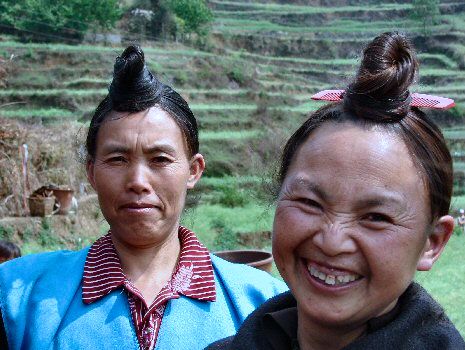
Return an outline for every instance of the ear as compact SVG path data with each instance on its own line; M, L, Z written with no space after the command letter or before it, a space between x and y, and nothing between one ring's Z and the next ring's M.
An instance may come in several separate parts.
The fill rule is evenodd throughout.
M187 189L192 189L198 181L202 175L205 168L205 161L202 155L198 153L191 158L190 163L190 174L187 183Z
M433 227L433 231L427 239L422 255L417 265L417 271L429 271L433 265L440 256L452 233L453 233L454 223L454 219L451 215L443 216L437 220Z
M96 190L94 174L94 165L95 165L94 161L89 159L89 160L86 161L86 170L87 178L93 189Z

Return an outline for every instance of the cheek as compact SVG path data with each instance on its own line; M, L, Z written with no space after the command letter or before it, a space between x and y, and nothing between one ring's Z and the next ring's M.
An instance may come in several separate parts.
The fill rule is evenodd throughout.
M365 258L368 260L373 279L383 280L387 285L394 284L398 284L403 285L410 282L414 275L423 245L419 238L412 239L417 232L406 232L401 235L397 235L394 237L373 236L371 240L366 240L360 243L360 248L365 254Z
M305 215L298 209L290 207L282 208L278 207L276 211L273 227L273 236L272 247L274 256L279 269L282 271L288 263L292 263L294 252L301 242L305 241L307 231L306 229L308 221Z

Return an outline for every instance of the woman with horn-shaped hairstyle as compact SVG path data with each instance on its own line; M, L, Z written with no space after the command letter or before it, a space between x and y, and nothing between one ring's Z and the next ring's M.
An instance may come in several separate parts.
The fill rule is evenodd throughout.
M413 281L415 270L428 271L438 259L453 231L454 219L448 214L453 186L452 159L440 129L419 107L447 108L454 104L450 99L411 94L409 88L415 78L418 66L413 49L404 36L396 33L385 33L374 39L365 49L360 68L354 80L345 91L327 91L315 97L336 101L314 112L291 137L284 148L278 180L277 204L273 232L273 253L278 269L291 290L269 300L247 318L237 335L211 345L208 349L265 350L365 350L369 349L450 350L465 349L464 340L441 308L422 287Z
M89 181L97 193L101 210L110 227L109 232L89 247L77 252L58 252L28 256L2 265L0 269L0 322L0 347L14 349L190 349L202 349L213 341L235 333L246 316L265 300L287 289L285 285L264 272L244 265L231 264L211 254L199 241L194 232L179 224L187 192L199 181L206 163L200 153L196 120L186 101L173 89L157 80L147 68L142 50L137 46L130 46L116 60L113 79L107 96L97 108L91 121L86 142L87 153L86 166Z

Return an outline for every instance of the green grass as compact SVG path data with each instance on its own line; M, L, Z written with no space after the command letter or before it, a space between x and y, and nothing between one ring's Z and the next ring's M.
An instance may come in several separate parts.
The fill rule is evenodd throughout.
M96 96L105 95L108 93L108 89L71 89L47 89L15 90L0 90L0 96L7 96L5 97L14 96L28 97L33 96L67 96L71 97L76 96L89 96L98 95Z
M221 221L234 232L255 232L269 230L272 226L274 210L271 206L250 203L243 207L228 208L220 205L205 204L186 211L182 219L182 224L193 230L199 238L207 247L212 248L217 233L214 228L215 221Z
M444 137L447 139L456 140L461 140L465 139L465 130L443 130Z
M213 140L217 141L226 140L242 140L247 139L254 138L259 136L261 131L259 130L245 130L241 131L231 130L227 130L225 131L201 131L199 137L200 141L209 141Z
M260 59L269 62L275 62L279 63L283 62L290 63L302 63L310 65L319 65L326 66L330 65L339 66L350 66L356 64L356 60L349 58L320 59L305 58L295 57L285 57L269 56L252 53L241 51L228 50L226 51L232 54L243 58L254 59ZM282 67L277 65L277 69ZM348 67L344 67L345 69Z
M447 314L451 319L463 336L465 336L465 315L464 311L465 299L465 294L462 287L465 286L465 265L463 262L463 257L465 253L465 235L461 234L460 236L454 235L449 242L440 258L436 263L430 272L425 272L417 273L416 280L420 282L445 309Z
M465 196L455 196L452 198L451 205L451 212L456 211L461 208L465 208Z
M264 3L251 3L227 1L210 0L210 3L217 5L224 5L235 6L241 12L253 13L260 14L272 12L272 13L287 14L291 13L302 14L314 14L327 13L369 11L386 11L408 9L413 7L409 4L379 4L371 6L327 6L321 7L315 6L293 5L288 4ZM235 11L222 11L216 10L215 13L229 13Z
M68 118L75 117L77 114L70 111L56 108L45 108L43 109L28 109L8 110L4 110L0 109L0 117L12 118L16 118L21 119L34 117L47 119L48 118Z
M126 47L110 47L98 45L86 45L82 44L78 45L73 45L49 43L23 43L15 41L0 41L0 49L6 49L10 51L13 49L24 49L32 51L32 55L35 54L33 50L42 51L64 53L107 53L111 54L111 57L115 57L121 53ZM213 53L193 49L179 48L175 46L165 47L156 47L144 46L144 52L146 55L156 55L154 59L164 55L173 56L202 57L216 57Z
M457 69L457 62L456 62L449 57L445 55L441 54L419 53L418 56L420 60L433 59L435 59L442 63L446 68L453 69Z
M307 102L301 104L287 109L283 109L282 108L283 112L288 111L294 112L307 113L311 111L315 111L326 103L325 101L318 101L310 100L310 97Z
M225 18L218 18L215 23L215 30L228 33L238 33L250 31L260 32L263 31L267 32L272 31L290 33L337 33L342 34L363 33L364 37L368 37L375 33L392 30L402 30L412 32L422 29L417 25L408 20L377 21L373 21L368 24L363 22L343 19L331 21L319 26L291 26L275 23L265 20ZM438 25L433 28L436 30L446 30L450 26L442 25Z
M258 107L254 104L221 104L205 103L199 104L193 103L189 105L194 112L211 111L215 111L232 110L239 111L237 110L249 111L254 110Z
M265 180L259 176L225 176L223 177L202 177L202 178L199 184L204 187L208 187L213 189L215 188L219 188L223 186L241 186L241 187L249 185L256 185L261 183Z

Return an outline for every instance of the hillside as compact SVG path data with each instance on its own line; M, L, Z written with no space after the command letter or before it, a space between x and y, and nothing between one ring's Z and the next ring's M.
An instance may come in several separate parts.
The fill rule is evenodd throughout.
M447 112L430 112L443 128L454 156L455 176L453 213L465 203L465 2L449 0L441 1L439 21L424 36L422 24L410 19L411 1L386 2L363 0L237 0L231 1L209 0L215 19L209 41L200 48L183 43L142 41L149 68L163 81L171 85L187 99L199 122L201 151L207 159L207 169L197 189L190 195L184 223L196 231L209 248L216 249L235 247L269 247L273 212L270 203L272 188L270 182L283 142L311 111L322 105L309 97L322 89L344 87L353 75L364 44L381 32L396 30L405 32L416 46L421 64L419 80L413 91L441 95L455 99L457 107ZM87 184L82 165L78 160L86 126L97 104L106 95L114 61L128 43L110 46L103 43L77 45L22 43L0 32L0 236L21 243L25 253L61 248L75 249L87 245L108 228L98 208L95 195ZM78 213L64 217L55 216L46 219L22 217L27 212L21 197L42 184L70 185L75 190L79 205ZM23 180L19 148L24 144L28 144L28 189ZM460 255L455 250L451 259L443 262L448 275ZM463 296L454 295L443 302L452 311L455 300L465 303ZM465 335L465 321L461 315L454 314L454 319ZM462 247L463 235L453 242L454 247Z
M149 66L160 79L176 88L189 102L199 121L202 153L207 157L207 168L201 190L204 203L217 196L208 191L221 184L227 187L249 186L261 193L262 175L271 173L282 143L309 112L322 105L309 99L312 94L322 89L343 87L353 75L363 45L380 32L400 29L409 36L417 48L421 65L419 83L414 89L419 92L439 94L456 99L457 107L450 111L433 114L440 124L451 129L446 132L455 151L458 171L465 169L462 153L462 134L460 130L465 111L465 3L450 1L442 1L440 21L430 29L431 35L422 35L421 24L409 19L410 3L406 1L390 4L359 0L296 1L291 4L281 1L228 1L212 0L208 2L214 12L215 19L209 43L202 49L175 43L157 42L142 42ZM89 119L95 107L108 91L114 59L124 48L88 44L76 45L20 43L7 36L0 36L0 56L7 71L5 86L0 89L0 117L53 126L64 125L77 132ZM81 171L69 176L70 161L61 160L62 151L45 161L41 157L61 147L74 146L70 144L57 146L37 143L36 152L32 148L33 184L69 182L74 189L86 181ZM78 135L77 143L82 142L82 130ZM12 211L3 207L4 214ZM20 141L27 142L27 135ZM6 189L1 195L9 195Z

